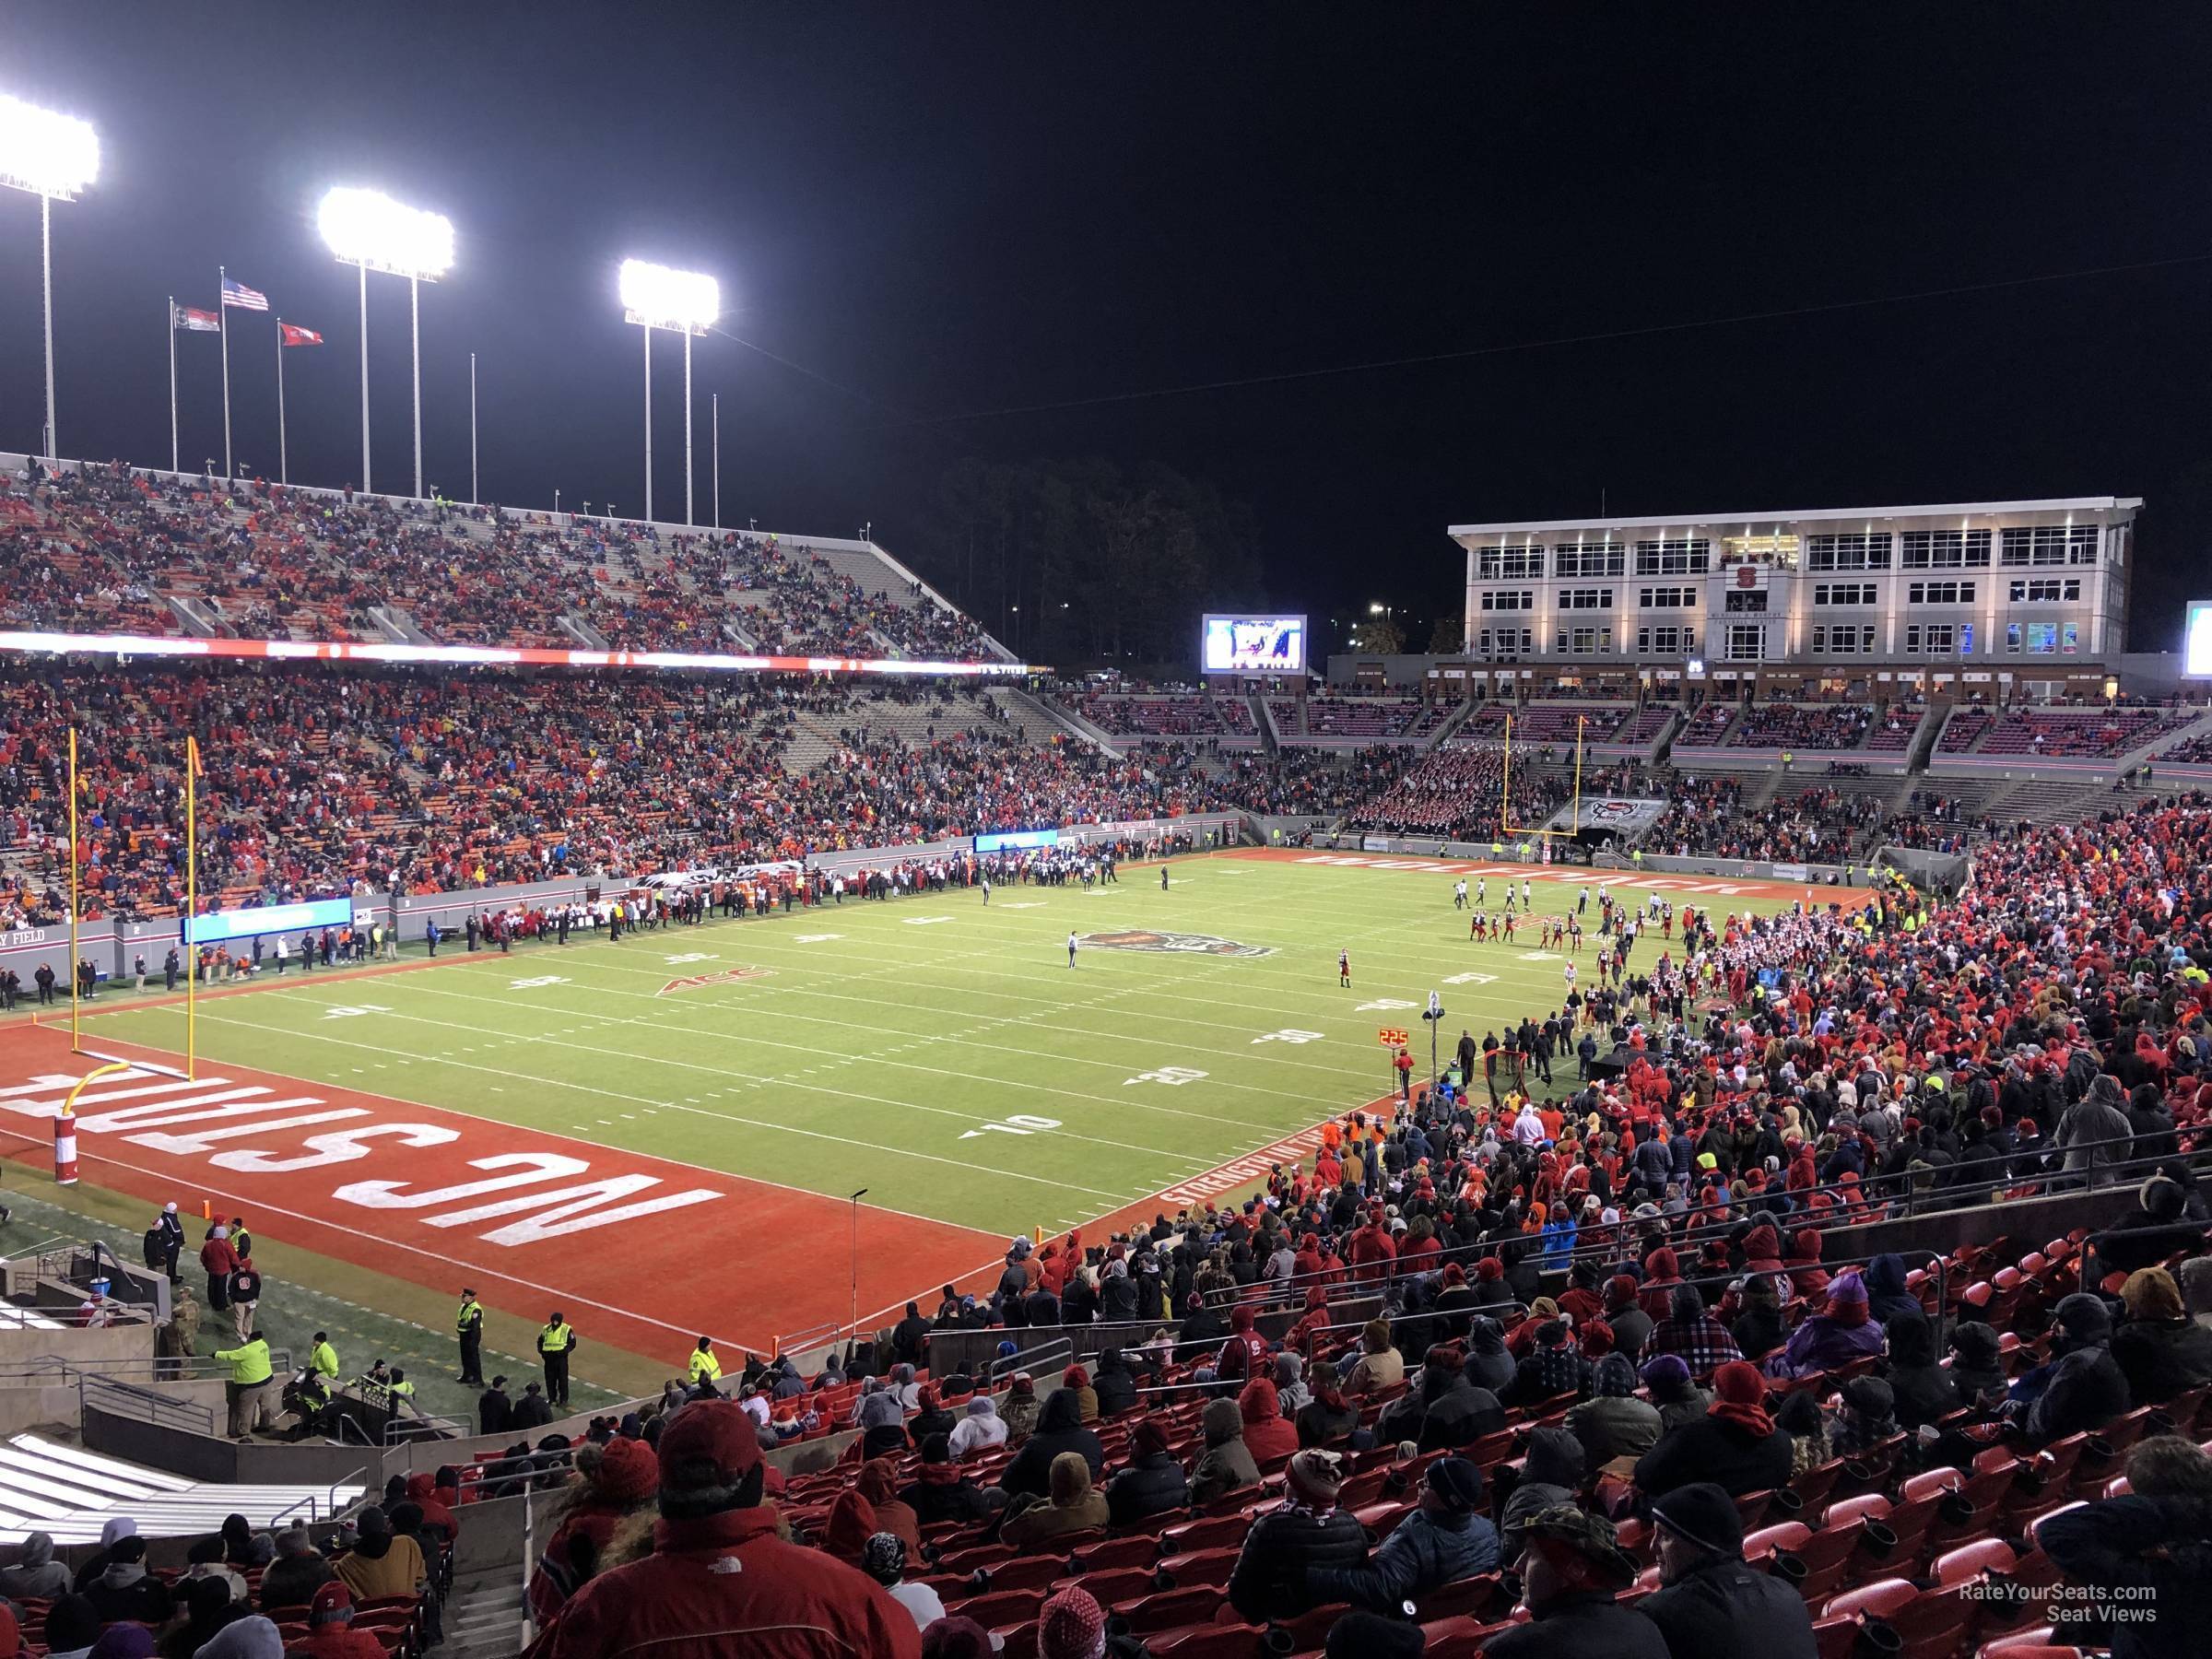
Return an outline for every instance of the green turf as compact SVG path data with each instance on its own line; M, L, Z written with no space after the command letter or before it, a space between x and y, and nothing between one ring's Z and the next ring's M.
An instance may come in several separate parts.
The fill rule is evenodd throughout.
M1419 1007L1432 988L1444 996L1443 1042L1559 1005L1561 962L1532 945L1471 944L1445 874L1218 858L1178 861L1163 893L1156 865L1129 865L1114 887L998 888L988 908L972 889L689 927L471 955L449 947L435 968L344 982L291 976L269 991L201 1005L202 1057L442 1106L841 1196L862 1185L888 1208L998 1231L1062 1227L1108 1213L1375 1097L1391 1083L1378 1028L1412 1029L1426 1070ZM1069 931L1175 930L1269 947L1261 958L1084 948L1071 971L1063 941ZM170 1048L182 1045L182 1008L123 1005L98 1013L91 1030ZM761 975L658 995L670 979L743 967ZM1538 912L1563 911L1575 888L1536 883ZM1337 986L1337 949L1351 952L1354 988ZM1730 897L1724 909L1774 908ZM1169 1083L1166 1067L1204 1075ZM1595 938L1580 959L1588 984Z

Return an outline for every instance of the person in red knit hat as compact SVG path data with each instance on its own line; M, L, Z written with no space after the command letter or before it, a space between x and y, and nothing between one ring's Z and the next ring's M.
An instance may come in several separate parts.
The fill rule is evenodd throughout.
M345 1583L333 1580L318 1588L310 1605L307 1637L287 1646L288 1654L304 1655L306 1659L383 1659L384 1649L373 1634L351 1628L355 1605Z
M550 1619L570 1596L597 1571L598 1564L621 1521L652 1502L659 1476L653 1452L641 1441L617 1437L602 1447L585 1446L576 1457L580 1480L569 1489L568 1507L554 1519L551 1535L530 1581L528 1594L533 1615L541 1624Z
M910 1614L859 1569L778 1537L776 1510L763 1501L764 1467L752 1420L735 1402L706 1400L686 1406L663 1434L658 1451L661 1518L654 1527L654 1554L599 1575L570 1600L550 1629L546 1659L694 1659L741 1652L750 1659L816 1659L843 1652L891 1659L920 1659L920 1635Z

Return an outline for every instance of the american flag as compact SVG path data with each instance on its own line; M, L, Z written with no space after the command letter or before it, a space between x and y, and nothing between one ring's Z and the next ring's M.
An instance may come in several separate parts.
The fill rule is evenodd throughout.
M226 277L222 281L221 301L224 306L264 312L268 310L268 300L265 294Z

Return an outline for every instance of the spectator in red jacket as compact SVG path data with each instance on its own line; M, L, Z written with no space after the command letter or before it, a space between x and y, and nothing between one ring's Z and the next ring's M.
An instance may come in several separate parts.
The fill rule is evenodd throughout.
M318 1589L310 1606L308 1636L287 1646L287 1654L302 1656L306 1659L383 1659L384 1650L373 1634L350 1628L355 1612L351 1595L345 1583L334 1580Z
M1287 1456L1298 1449L1295 1426L1282 1416L1278 1391L1273 1382L1265 1376L1249 1381L1237 1398L1245 1445L1255 1462L1262 1465Z
M658 1450L661 1518L654 1528L654 1554L600 1575L571 1598L551 1629L547 1659L702 1659L740 1651L752 1659L822 1659L845 1653L920 1659L920 1635L910 1614L863 1572L827 1555L780 1539L776 1509L763 1503L764 1467L752 1420L735 1402L706 1400L686 1406L663 1434Z

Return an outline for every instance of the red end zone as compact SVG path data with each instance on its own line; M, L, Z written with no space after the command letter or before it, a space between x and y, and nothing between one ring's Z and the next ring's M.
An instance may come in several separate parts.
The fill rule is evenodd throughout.
M120 1074L94 1084L76 1101L77 1146L87 1181L195 1214L202 1197L250 1218L255 1231L451 1295L472 1285L487 1304L537 1324L559 1306L584 1335L675 1366L701 1333L730 1347L766 1352L773 1335L843 1321L849 1311L853 1206L834 1198L415 1103L229 1065L206 1065L194 1084L151 1073ZM973 1230L864 1206L858 1211L861 1308L893 1306L924 1286L971 1277L1004 1241ZM52 1122L70 1087L98 1063L72 1053L64 1030L12 1026L0 1064L0 1131L10 1160L52 1174ZM174 1065L174 1053L101 1039L103 1052Z
M1696 876L1631 869L1598 871L1584 866L1424 857L1417 854L1333 851L1298 848L1244 848L1224 850L1209 857L1452 876L1510 877L1573 888L1616 886L1684 896L1706 903L1738 897L1787 901L1813 895L1817 902L1858 902L1867 897L1868 888Z

